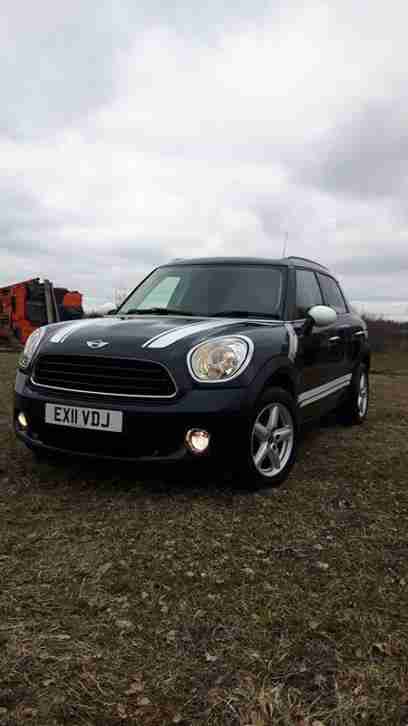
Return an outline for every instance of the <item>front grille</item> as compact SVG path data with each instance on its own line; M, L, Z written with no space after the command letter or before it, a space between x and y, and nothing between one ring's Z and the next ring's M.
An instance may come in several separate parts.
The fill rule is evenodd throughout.
M33 383L51 388L118 396L147 397L169 398L176 394L175 383L166 368L161 364L149 361L95 356L42 355L36 362L33 377Z

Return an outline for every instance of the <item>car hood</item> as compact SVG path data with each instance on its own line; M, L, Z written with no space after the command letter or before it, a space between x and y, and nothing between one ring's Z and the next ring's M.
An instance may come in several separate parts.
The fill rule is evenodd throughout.
M220 335L228 334L247 333L249 329L265 325L283 325L278 321L248 321L248 319L230 319L148 315L138 315L125 317L115 316L83 320L49 326L47 335L40 349L44 352L86 354L100 350L106 355L138 356L172 349L190 347L201 340Z

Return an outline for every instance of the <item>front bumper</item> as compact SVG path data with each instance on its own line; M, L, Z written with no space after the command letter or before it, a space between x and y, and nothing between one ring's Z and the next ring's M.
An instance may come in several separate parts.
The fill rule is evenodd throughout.
M175 462L225 456L230 452L235 458L237 449L244 444L250 412L247 388L220 388L216 390L191 389L173 401L157 402L134 399L115 399L88 394L81 396L64 393L63 397L56 391L35 388L24 374L17 373L14 403L14 426L16 434L29 448L63 454L114 460L145 462ZM123 433L82 429L45 423L45 403L123 411ZM206 429L210 434L210 445L204 454L193 454L185 443L185 434L192 428ZM23 430L17 419L19 412L24 413L28 421L28 428Z

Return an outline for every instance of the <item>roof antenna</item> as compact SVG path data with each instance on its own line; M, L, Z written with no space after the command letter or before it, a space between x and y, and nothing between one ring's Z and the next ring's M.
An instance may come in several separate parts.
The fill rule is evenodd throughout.
M282 256L284 258L286 254L288 239L288 230L285 235L285 240L284 240Z

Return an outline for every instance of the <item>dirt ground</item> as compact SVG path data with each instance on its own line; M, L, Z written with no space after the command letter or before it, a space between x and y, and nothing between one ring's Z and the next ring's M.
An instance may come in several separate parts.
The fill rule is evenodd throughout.
M243 726L295 726L408 725L408 354L375 356L373 363L370 417L363 427L345 428L332 421L305 432L297 463L287 483L278 489L253 495L217 480L199 481L193 472L171 470L143 472L132 467L73 461L39 465L11 433L10 418L16 354L0 352L0 724L79 724L117 726L121 724Z

